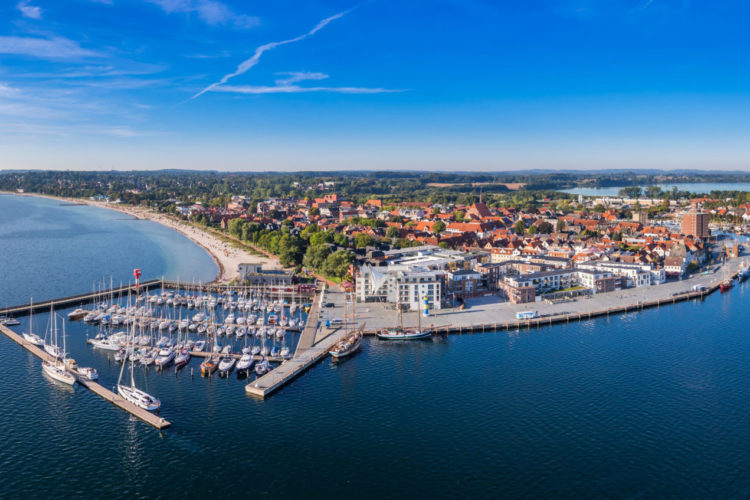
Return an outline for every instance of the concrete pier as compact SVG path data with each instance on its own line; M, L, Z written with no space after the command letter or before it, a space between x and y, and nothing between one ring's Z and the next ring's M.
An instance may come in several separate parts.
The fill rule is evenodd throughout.
M320 318L320 296L316 295L314 299L308 316L307 323L301 335L293 358L284 362L278 367L246 386L246 393L256 397L265 398L291 381L312 366L327 356L332 346L342 338L347 331L343 328L335 329L325 328ZM343 297L342 293L340 297L336 297L340 301ZM331 296L339 295L335 293Z
M138 294L158 288L189 292L212 293L222 294L228 290L240 293L265 293L271 298L295 299L299 302L307 302L311 300L314 294L310 292L288 291L296 289L297 285L241 286L200 285L158 280L149 280L139 284ZM135 295L135 285L124 285L110 289L80 294L72 296L37 302L32 304L25 304L0 308L0 315L25 316L31 311L35 313L49 311L51 307L59 309L79 306L105 298L112 296L126 295L129 291Z
M171 423L153 413L138 407L94 381L88 381L78 378L78 383L108 401L156 428L160 430L171 426ZM27 342L22 336L17 334L4 325L0 325L0 331L9 338L42 360L55 361L44 350Z

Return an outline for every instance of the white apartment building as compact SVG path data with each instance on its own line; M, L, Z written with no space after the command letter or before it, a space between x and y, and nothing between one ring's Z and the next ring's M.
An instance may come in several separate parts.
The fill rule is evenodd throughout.
M397 266L380 267L364 266L359 269L359 274L356 281L356 297L358 302L385 302L405 305L411 310L423 310L425 296L431 310L441 308L442 286L441 272L410 269L395 265Z
M578 265L577 268L594 271L607 271L616 276L626 277L627 287L641 287L662 284L666 282L666 274L664 268L659 268L646 264L633 264L617 262L599 261L589 261Z

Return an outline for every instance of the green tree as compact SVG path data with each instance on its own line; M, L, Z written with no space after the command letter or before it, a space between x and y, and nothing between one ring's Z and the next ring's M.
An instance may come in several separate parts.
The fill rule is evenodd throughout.
M539 224L537 228L539 233L545 234L549 234L553 232L554 228L551 223L547 222L548 221L544 221L540 223Z
M556 231L559 233L563 232L565 230L566 224L565 226L565 221L561 219L558 219L556 223Z
M341 233L336 233L334 236L334 243L339 246L345 247L349 246L349 240L347 236L345 234Z
M309 242L311 246L315 246L320 245L327 243L332 243L334 240L334 236L332 232L328 231L319 231L312 234L309 238Z
M514 224L513 228L515 233L519 235L523 235L525 233L526 229L525 222L524 224L523 220L519 220Z
M316 270L320 268L325 260L331 254L329 247L325 245L316 245L308 247L303 259L303 265L310 269Z
M437 235L445 231L446 227L445 223L443 221L439 220L433 224L432 228L432 232Z
M242 237L242 231L246 221L240 218L234 218L229 221L227 225L227 232L231 235L238 238Z
M316 233L320 231L320 227L315 224L309 224L300 232L300 236L301 238L306 240L310 240L311 236Z
M326 258L321 267L321 271L326 275L340 278L344 278L348 272L349 267L354 260L354 257L352 253L346 250L339 250L329 255Z
M354 243L356 248L364 248L370 246L374 243L374 239L370 235L363 233L358 233L354 238Z
M389 238L394 238L398 237L399 233L397 229L395 227L391 226L386 230L386 236Z
M528 229L528 234L537 234L538 230L536 226L535 225L531 225Z

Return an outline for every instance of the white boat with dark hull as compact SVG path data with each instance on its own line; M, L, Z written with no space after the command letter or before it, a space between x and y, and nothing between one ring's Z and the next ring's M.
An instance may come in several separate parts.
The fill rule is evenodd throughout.
M432 331L429 329L407 328L400 328L391 328L382 330L377 333L377 338L384 340L415 340L428 338L432 336Z
M219 362L218 370L220 375L225 376L229 374L233 369L237 360L233 356L229 355L222 358Z
M243 354L241 358L237 361L236 368L237 372L248 372L252 367L254 361L252 356L249 352Z
M86 310L82 308L78 308L68 313L68 320L71 321L75 321L83 319L89 312Z
M422 328L421 321L421 314L418 312L418 325L416 328L412 327L404 327L403 322L403 307L398 303L399 311L399 326L391 328L382 329L376 333L377 337L382 340L416 340L428 338L432 336L432 332L431 328Z
M188 349L183 349L180 353L175 356L174 363L176 369L187 365L190 359L190 353Z

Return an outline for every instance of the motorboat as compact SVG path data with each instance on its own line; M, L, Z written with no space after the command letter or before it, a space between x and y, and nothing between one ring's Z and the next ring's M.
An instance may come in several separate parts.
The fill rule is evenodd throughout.
M88 313L89 315L88 311L82 308L78 308L73 311L69 312L67 316L69 321L75 321L83 319Z
M183 349L180 353L176 355L174 360L175 368L179 368L183 366L187 365L190 359L190 353L187 349Z
M233 356L229 355L224 357L220 360L218 368L220 375L227 375L234 367L236 360Z
M255 371L256 375L261 376L268 372L270 369L270 365L268 361L265 358L259 362L255 365Z
M89 367L80 367L74 359L70 358L66 360L66 368L78 376L78 378L90 381L94 381L98 380L99 376L97 371L93 368Z
M252 367L254 359L250 353L244 353L241 358L237 361L236 366L237 371L248 371Z
M162 368L169 365L173 361L175 357L175 350L170 347L165 347L160 350L157 357L155 361L155 365Z

